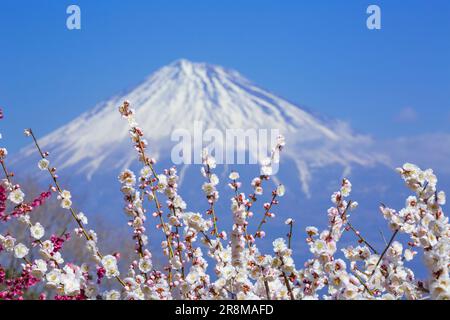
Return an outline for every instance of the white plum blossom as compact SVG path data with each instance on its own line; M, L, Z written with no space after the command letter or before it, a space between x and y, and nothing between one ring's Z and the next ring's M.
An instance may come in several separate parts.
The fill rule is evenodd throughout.
M72 203L71 199L65 198L64 197L61 201L61 207L65 209L70 209L72 207Z
M41 259L36 259L33 264L32 269L32 274L37 277L40 278L42 278L45 274L47 271L47 263L45 260Z
M288 249L287 248L285 240L281 238L278 238L273 242L274 252L279 253L281 253Z
M446 204L446 196L444 192L445 191L440 191L439 193L438 191L437 198L437 203L442 206Z
M8 152L6 148L0 148L0 158L3 159L8 155ZM1 136L0 134L0 138L1 140Z
M74 271L74 266L72 266L66 265L63 270L65 272L62 272L59 276L59 280L65 295L75 295L79 293L81 288L81 284L80 282L81 278L81 274L79 269L77 267Z
M83 212L79 212L77 215L78 220L84 225L87 225L88 223L88 219Z
M233 172L230 173L229 178L231 180L238 180L240 176L238 172L233 171Z
M14 251L14 256L19 259L21 259L28 255L29 251L29 247L28 249L24 244L20 243L16 245L15 244Z
M16 189L10 192L8 196L8 200L9 200L15 204L18 204L16 205L23 203L25 195L20 188L16 188Z
M61 207L65 209L71 209L72 205L72 199L71 201L72 196L70 192L71 191L66 190L62 190L57 198L61 200Z
M150 166L145 166L141 169L140 173L141 177L146 178L146 179L150 178L152 174L152 170L151 170ZM133 182L132 184L134 184Z
M209 227L209 222L203 219L202 215L199 213L189 212L187 212L183 214L183 219L185 222L186 226L187 226L193 229L198 232L206 231Z
M72 197L71 193L69 193L71 192L67 190L63 190L60 195L63 199L71 199Z
M107 255L102 258L101 262L106 271L106 276L109 278L115 277L119 275L120 273L118 269L117 262L117 258L112 255Z
M271 176L273 172L273 170L271 160L270 158L266 158L266 159L262 161L261 172L261 174L267 176Z
M48 287L55 288L59 286L60 285L61 273L62 273L61 270L57 269L54 269L52 270L46 274L46 284Z
M407 248L404 252L404 257L406 261L410 261L413 260L415 254L417 253L412 250L408 249Z
M215 186L219 184L219 179L217 175L215 174L211 174L210 177L211 184L213 184Z
M279 197L283 197L285 194L285 186L281 184L279 185L278 186L276 192Z
M31 226L30 229L31 235L34 239L39 240L44 236L45 232L45 230L43 226L38 222L37 223Z
M203 190L206 195L208 195L208 196L213 194L216 190L215 185L212 183L204 183L202 187Z
M41 159L38 163L38 165L39 169L43 171L48 169L49 167L49 161L46 159Z
M352 188L352 185L348 179L343 179L342 185L341 186L340 193L342 196L347 197L349 196Z
M286 219L284 223L287 225L293 224L295 221L291 218L287 218L289 219Z
M311 236L315 236L319 234L319 232L318 228L317 228L313 226L309 226L306 228L306 232L311 238Z
M51 256L51 260L52 260L59 264L63 264L64 262L64 258L63 260L61 252L56 252Z
M119 176L119 180L122 184L129 185L134 185L136 182L136 177L134 173L132 171L127 169L128 170L123 171Z
M0 235L0 244L3 249L9 252L11 252L15 249L14 248L16 242L16 239L9 235L6 236Z
M168 183L167 178L167 176L163 174L161 174L157 176L158 181L157 182L157 188L158 192L164 192L164 191L166 188Z
M139 270L144 273L150 272L151 271L153 267L152 262L149 258L144 258L146 257L142 258L141 258L139 262Z

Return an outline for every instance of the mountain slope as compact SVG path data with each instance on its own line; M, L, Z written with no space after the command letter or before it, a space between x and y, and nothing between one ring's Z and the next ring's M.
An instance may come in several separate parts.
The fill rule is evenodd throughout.
M385 160L368 151L372 142L368 137L356 135L344 123L337 121L325 122L316 118L308 112L257 86L235 71L212 65L179 60L158 70L136 88L121 96L117 96L96 106L92 111L88 112L43 138L41 142L44 149L51 151L53 162L61 169L67 169L91 179L96 173L110 171L117 175L118 170L131 165L137 157L130 149L127 124L117 112L117 107L125 100L129 100L136 111L136 117L150 143L152 155L159 159L170 158L170 151L176 143L171 140L171 134L178 129L184 129L193 133L195 122L201 122L205 130L209 128L217 129L224 133L226 129L278 129L286 138L288 146L285 156L295 163L304 192L309 193L309 183L312 178L311 169L324 167L338 164L345 170L349 170L352 165L369 166ZM26 160L31 153L36 152L31 148L24 148L19 157L19 163Z

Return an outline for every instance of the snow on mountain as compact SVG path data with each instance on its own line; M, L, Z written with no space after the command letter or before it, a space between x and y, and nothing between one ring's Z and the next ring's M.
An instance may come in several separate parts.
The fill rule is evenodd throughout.
M156 71L137 87L123 95L115 97L98 105L91 111L85 113L66 125L41 139L43 149L51 151L51 160L61 169L68 169L91 179L97 172L113 171L115 175L119 170L129 166L135 161L136 155L131 149L128 134L128 127L117 111L118 106L125 100L129 100L136 111L136 117L150 144L151 154L158 159L170 157L170 149L176 144L170 138L173 131L181 128L192 131L195 121L201 121L205 128L214 128L223 132L227 129L278 129L286 138L287 146L285 156L295 163L304 192L308 193L312 174L311 170L333 165L339 165L347 172L353 165L370 166L386 160L369 151L372 144L371 138L353 133L345 123L337 121L326 122L315 117L301 108L257 86L235 71L204 63L195 63L185 60L179 60ZM19 156L19 164L36 151L31 147L26 147Z

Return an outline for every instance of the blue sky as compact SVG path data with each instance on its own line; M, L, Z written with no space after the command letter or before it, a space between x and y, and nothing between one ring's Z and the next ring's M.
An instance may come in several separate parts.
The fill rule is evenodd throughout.
M158 68L179 58L209 62L236 69L261 86L322 115L347 120L357 131L381 138L432 132L450 132L450 2L446 0L332 1L269 1L265 0L221 1L194 1L42 0L38 1L2 0L0 4L0 104L5 110L7 121L2 121L0 129L10 150L16 150L28 142L21 134L23 127L34 127L41 135L50 132L105 99L135 85ZM372 32L366 28L366 9L369 4L378 4L382 10L382 30ZM69 31L66 27L66 7L71 4L80 5L82 12L82 31Z

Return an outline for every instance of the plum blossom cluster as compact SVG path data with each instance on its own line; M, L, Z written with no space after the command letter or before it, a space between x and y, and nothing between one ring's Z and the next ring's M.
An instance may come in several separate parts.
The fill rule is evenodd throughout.
M400 232L409 235L410 239L403 253L405 260L409 261L413 259L417 250L422 249L425 263L429 269L430 275L428 282L419 282L413 289L407 286L399 289L407 291L409 295L420 295L414 289L427 292L433 299L450 299L450 288L449 270L450 262L450 230L449 219L443 214L442 207L446 202L445 192L437 190L437 178L431 169L423 171L413 164L406 164L401 168L397 169L407 186L415 193L406 199L405 207L398 212L382 205L381 210L385 219L389 222L390 228L396 233ZM399 242L392 246L389 251L390 255L402 255L403 247ZM410 270L409 275L413 275Z
M0 234L0 253L18 261L20 270L8 270L6 266L0 266L0 299L24 299L31 290L39 290L38 299L74 300L99 299L113 300L180 299L200 300L217 299L275 300L318 299L450 299L449 261L450 257L450 227L442 208L446 201L445 193L437 189L437 179L432 170L423 170L409 163L397 170L413 194L406 199L405 208L398 211L382 205L380 210L393 232L382 248L371 245L352 222L352 216L357 210L359 204L351 199L352 185L348 179L342 179L339 190L331 195L331 205L326 214L327 226L322 231L313 225L306 228L305 235L310 257L299 265L294 261L292 248L295 219L289 218L285 220L286 236L274 239L270 252L263 252L258 245L266 236L266 225L276 218L277 206L287 191L283 185L272 183L273 167L278 164L286 140L279 136L270 157L262 162L260 174L246 186L238 172L231 172L225 182L230 191L226 195L230 208L228 213L217 209L220 179L215 172L217 162L207 149L203 150L201 173L204 180L201 190L206 205L200 213L192 211L179 193L179 178L177 169L173 167L157 172L155 159L149 156L148 146L130 103L126 101L119 108L120 114L128 121L130 137L141 166L137 174L128 168L117 175L124 202L123 210L132 231L135 257L129 265L123 266L120 262L120 247L116 252L104 254L99 247L97 233L88 227L88 216L76 209L76 202L69 191L60 185L57 169L51 164L49 153L42 151L32 129L25 130L25 134L33 139L40 158L36 168L48 174L52 186L29 202L21 187L13 181L15 175L6 169L7 150L0 147L0 162L5 176L0 182L0 219L4 224L14 218L24 225L29 235L28 241L19 242L16 235L8 233ZM45 205L45 201L54 194L73 224L73 228L63 234L51 234L41 222L35 220L32 213L35 208ZM65 243L71 240L71 236L83 238L91 259L80 264L75 263L63 255ZM417 279L409 264L421 250L430 275L425 279ZM164 260L155 264L149 239L158 239ZM229 232L220 229L220 221L227 213L232 219L233 225ZM341 246L340 241L346 232L354 237L354 244ZM410 239L404 244L399 238L401 233ZM243 192L247 186L251 193ZM155 234L149 232L151 224ZM106 281L109 289L104 290Z

